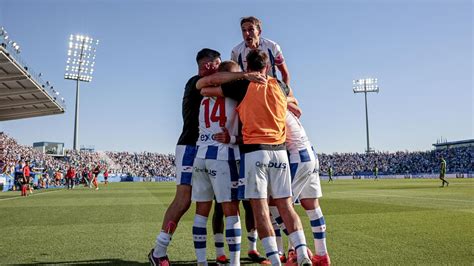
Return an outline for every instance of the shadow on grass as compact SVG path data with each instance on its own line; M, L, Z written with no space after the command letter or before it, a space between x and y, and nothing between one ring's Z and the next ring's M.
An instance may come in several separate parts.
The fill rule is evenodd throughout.
M87 260L65 261L38 262L18 264L12 264L22 266L33 265L65 265L63 264L72 265L132 265L139 266L150 265L150 262L144 262L130 261L119 259L98 259L96 260ZM196 265L196 261L171 261L171 265L176 266ZM241 265L251 265L256 264L248 259L241 259ZM219 265L214 262L209 261L209 265Z

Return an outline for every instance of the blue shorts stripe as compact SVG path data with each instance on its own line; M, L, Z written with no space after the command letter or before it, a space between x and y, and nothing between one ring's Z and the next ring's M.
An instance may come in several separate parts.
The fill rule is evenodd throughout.
M325 236L325 232L313 232L313 235L314 239L323 239L327 236Z
M290 168L291 180L292 182L296 174L298 167L299 164L297 163L290 163Z
M193 235L207 235L207 230L206 228L198 227L194 227L194 225L192 231Z
M241 236L241 229L226 229L226 237L237 237Z
M300 150L299 153L300 158L301 162L306 162L311 161L311 158L309 154L307 149L302 149L304 150Z
M181 175L180 184L186 184L190 185L191 184L192 174L193 173L186 172L182 172Z
M324 225L325 223L324 217L320 217L320 218L315 220L311 220L310 223L312 227L318 227Z
M218 147L216 146L208 146L207 149L205 157L205 159L212 159L216 160L217 158L218 151Z
M241 244L229 244L229 251L232 252L240 251L241 247Z
M234 149L229 147L228 150L228 161L235 161L235 158Z
M197 149L196 146L186 145L182 160L182 166L193 166L195 156L196 156Z
M244 185L242 180L245 178L245 154L241 154L240 157L241 158L240 162L240 166L239 181L238 191L237 195L239 200L241 200L245 199L245 185Z
M194 241L194 248L197 249L205 249L206 247L206 241Z

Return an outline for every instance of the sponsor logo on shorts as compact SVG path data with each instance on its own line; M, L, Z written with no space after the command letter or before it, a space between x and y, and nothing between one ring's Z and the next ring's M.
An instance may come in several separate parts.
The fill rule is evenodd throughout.
M214 135L215 134L202 134L200 135L200 139L203 143L204 142L212 140L214 141L215 140Z
M194 171L197 173L201 172L206 173L212 176L216 176L216 172L218 171L212 169L202 168L194 167Z
M192 171L193 167L191 166L184 166L182 169L183 172L187 172Z
M257 161L256 164L257 167L262 168L269 168L286 169L287 167L287 163L275 162L271 162L271 161L267 164L263 163L259 161Z

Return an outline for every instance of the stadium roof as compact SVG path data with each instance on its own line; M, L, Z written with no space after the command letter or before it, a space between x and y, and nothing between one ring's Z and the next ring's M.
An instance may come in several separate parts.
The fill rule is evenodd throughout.
M63 105L64 99L57 99L59 93L49 86L49 82L43 83L39 75L35 75L24 63L21 63L21 59L16 54L19 52L12 49L10 41L0 35L0 121L34 117L64 113L65 109ZM52 92L50 93L45 89L48 89Z
M474 146L474 139L466 139L468 140L453 141L449 142L445 142L433 144L433 147L434 145L436 149L449 148L459 147L468 146Z

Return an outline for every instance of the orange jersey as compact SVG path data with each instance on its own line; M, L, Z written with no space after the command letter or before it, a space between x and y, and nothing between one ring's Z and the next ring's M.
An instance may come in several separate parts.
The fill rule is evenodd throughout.
M285 122L287 107L286 97L275 78L269 78L266 85L252 82L249 85L245 96L236 109L243 124L242 129L243 140L244 144L269 144L273 145L285 143L286 138Z

